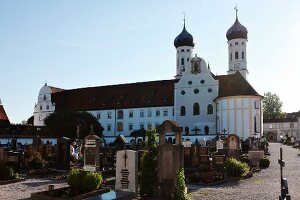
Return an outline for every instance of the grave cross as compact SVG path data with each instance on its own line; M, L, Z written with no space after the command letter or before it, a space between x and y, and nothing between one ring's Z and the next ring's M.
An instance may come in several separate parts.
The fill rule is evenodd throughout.
M199 130L200 133L201 129L199 129L196 125L194 129L191 130L196 133L195 134L196 136Z
M126 161L128 157L126 153L126 149L123 157L124 159L124 165L126 169Z
M282 153L282 147L280 147L280 159L279 157L278 162L280 166L281 182L281 195L279 197L280 200L282 199L283 200L290 200L290 196L288 190L288 186L287 179L285 178L283 178L283 168L285 165L285 161L283 160Z
M227 131L226 129L222 129L224 130L222 131L224 135L224 138Z

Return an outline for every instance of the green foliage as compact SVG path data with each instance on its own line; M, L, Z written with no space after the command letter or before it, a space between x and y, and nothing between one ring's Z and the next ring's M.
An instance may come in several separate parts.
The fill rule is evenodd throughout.
M33 114L31 117L27 119L26 124L26 125L31 126L33 126L34 118Z
M273 94L269 92L268 92L264 94L263 105L263 113L264 119L284 118L285 118L286 114L282 112L282 110L281 109L283 104L282 103L280 100L279 96L276 94L275 93Z
M93 125L93 130L95 135L102 136L103 128L95 116L87 112L64 111L58 111L60 112L55 112L49 115L44 121L45 124L48 129L53 132L53 134L58 136L61 137L63 136L68 137L73 139L77 138L77 126L79 126L79 138L83 139L86 136L90 133L90 126Z
M176 172L176 178L177 182L176 186L175 197L176 200L185 200L189 199L187 194L187 190L186 186L185 181L184 169L178 169Z
M246 157L242 157L240 160L240 161L249 165L250 162L248 158Z
M102 182L102 178L101 174L100 174L96 172L88 172L83 178L82 180L83 190L89 192L95 190L99 188Z
M7 166L3 164L1 164L0 167L0 181L2 181L14 179L18 177L18 174L16 173L14 173L14 171L12 167Z
M243 177L247 175L250 171L250 168L247 163L244 163L233 158L229 158L226 162L225 164L226 166L227 174L228 176L237 177Z
M44 169L46 167L47 163L42 157L39 153L35 155L29 159L28 164L28 168L31 169L37 170L38 169Z
M153 196L154 194L154 188L156 188L157 181L156 176L157 178L157 150L156 135L156 131L154 130L147 130L146 133L147 140L146 144L146 148L149 150L145 152L144 153L142 157L142 170L140 180L140 195L142 196L146 194L148 196Z
M87 192L92 191L97 189L101 186L102 180L102 175L97 172L89 172L78 169L72 169L67 176L67 182L71 189L71 190L76 191Z
M270 164L270 160L268 158L264 158L260 160L259 163L259 167L262 169L268 168Z

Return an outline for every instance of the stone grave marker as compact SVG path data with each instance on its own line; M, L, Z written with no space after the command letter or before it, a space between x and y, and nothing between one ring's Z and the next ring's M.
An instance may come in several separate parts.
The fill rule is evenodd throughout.
M4 159L4 148L2 147L0 147L0 161L3 161Z
M264 151L252 150L253 151L248 151L248 157L250 164L250 165L254 166L258 166L260 160L264 158Z
M225 161L226 159L225 155L215 155L214 157L214 161L216 165L225 165Z
M202 138L200 142L200 145L203 147L207 146L206 142L207 142L205 138Z
M238 135L232 134L228 136L227 141L227 151L228 149L227 156L230 157L237 158L238 160L239 156L239 137L237 136Z
M223 149L223 147L224 143L222 139L220 139L216 141L216 148L217 150L222 149Z
M138 154L136 151L130 150L123 150L117 152L116 167L116 173L115 190L123 191L132 192L136 194L138 193L138 186L137 188L138 182Z
M58 138L57 141L56 154L57 152L56 161L56 168L62 170L69 170L70 168L70 142L71 142L69 138L63 137L62 138Z
M84 164L83 169L87 171L99 171L100 169L100 139L98 136L94 135L89 135L85 137L84 142Z

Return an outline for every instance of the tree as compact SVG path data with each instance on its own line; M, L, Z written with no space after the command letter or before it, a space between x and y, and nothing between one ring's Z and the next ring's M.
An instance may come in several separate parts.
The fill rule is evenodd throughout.
M283 118L285 117L285 113L283 113L281 109L283 104L282 103L280 100L279 96L276 94L275 93L273 94L269 92L268 92L264 94L263 105L263 114L265 119Z
M55 112L46 117L44 121L46 127L56 135L60 137L68 137L73 139L78 138L82 139L90 133L91 129L91 125L93 126L93 130L94 134L99 136L100 137L102 136L103 128L95 116L87 112L64 111L58 111L60 112ZM79 133L77 133L78 131L78 127L79 129Z
M29 126L33 126L34 122L34 116L32 115L29 119L28 117L26 124Z

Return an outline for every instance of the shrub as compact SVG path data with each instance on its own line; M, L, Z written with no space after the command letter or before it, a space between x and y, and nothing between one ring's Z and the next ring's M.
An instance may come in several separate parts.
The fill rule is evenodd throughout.
M140 180L140 195L143 196L143 195L152 196L154 195L154 191L156 180L155 178L157 174L156 173L156 158L153 154L149 153L151 152L145 151L142 157L142 170Z
M89 172L77 169L72 169L67 176L67 182L73 192L74 191L87 192L95 190L99 188L102 182L102 175L96 172Z
M31 169L43 169L45 168L47 163L42 157L40 154L36 154L36 155L30 158L28 162L28 168Z
M9 180L13 179L18 177L18 174L14 173L14 171L12 167L6 166L2 164L1 166L0 164L0 181Z
M102 182L102 178L101 174L100 174L96 172L89 172L83 177L82 182L83 190L89 192L95 190L99 188Z
M270 160L268 158L264 158L260 160L259 163L259 167L262 169L268 168L270 164Z
M226 167L228 176L237 177L243 177L247 175L250 171L250 166L249 168L248 164L244 163L233 158L229 158L226 162Z
M83 188L82 181L84 177L87 172L82 170L76 169L72 169L67 176L67 182L71 189L73 190L77 190L81 191Z
M249 165L250 162L248 158L246 157L242 157L240 160L241 162L246 163Z
M187 194L187 190L186 186L185 181L184 169L178 169L176 172L176 178L177 182L176 186L175 197L176 200L185 200L189 199Z

